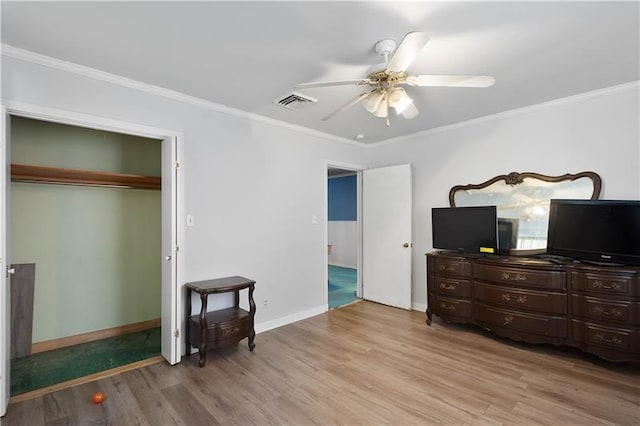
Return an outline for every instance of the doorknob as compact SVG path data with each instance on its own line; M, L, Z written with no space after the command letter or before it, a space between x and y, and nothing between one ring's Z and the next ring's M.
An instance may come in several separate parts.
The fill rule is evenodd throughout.
M404 248L406 248L410 247L410 244L405 242L403 245Z
M7 268L6 273L7 278L10 274L11 275L15 274L15 268L11 267L13 268Z
M168 261L170 261L172 257L171 256L170 254L169 256L165 256L165 260Z

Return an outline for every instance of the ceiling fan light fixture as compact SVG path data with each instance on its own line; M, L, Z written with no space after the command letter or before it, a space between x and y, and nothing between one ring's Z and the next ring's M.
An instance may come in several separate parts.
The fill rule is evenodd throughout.
M362 103L363 107L369 112L373 114L377 110L378 110L384 98L384 94L382 91L378 90L368 96Z
M418 109L417 108L414 103L410 103L406 108L401 114L406 119L411 119L416 117L419 113Z
M408 96L404 96L394 107L398 115L403 113L409 106L413 104L413 99L409 98Z
M407 107L413 103L413 99L411 99L403 88L395 88L389 96L389 106L393 107L398 115L404 112L407 108Z
M375 111L372 112L373 115L377 117L383 118L387 117L388 113L388 103L385 95L380 103L378 107Z

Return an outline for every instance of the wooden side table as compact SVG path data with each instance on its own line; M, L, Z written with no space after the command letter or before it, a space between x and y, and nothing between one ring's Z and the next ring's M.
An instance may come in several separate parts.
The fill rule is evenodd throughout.
M237 342L248 336L249 351L253 351L255 345L254 340L255 336L254 323L256 307L253 297L255 281L239 276L232 276L223 278L187 283L186 331L186 355L191 355L191 347L198 347L200 356L199 366L203 367L206 362L206 353L209 348ZM234 307L215 311L207 312L207 305L208 295L225 293L234 291L235 297ZM191 296L192 290L200 295L201 303L201 314L191 315ZM239 292L243 289L248 289L248 295L250 311L243 310L239 306Z

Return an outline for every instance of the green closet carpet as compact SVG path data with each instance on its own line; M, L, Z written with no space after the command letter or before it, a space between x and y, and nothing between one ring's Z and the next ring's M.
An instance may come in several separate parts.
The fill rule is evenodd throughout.
M161 350L161 342L160 327L137 332L53 350L11 360L11 377L10 392L12 396L52 385L139 361L159 355Z

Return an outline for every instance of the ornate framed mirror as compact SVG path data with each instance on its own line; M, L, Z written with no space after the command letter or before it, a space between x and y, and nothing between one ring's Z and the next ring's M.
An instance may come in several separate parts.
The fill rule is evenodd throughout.
M597 199L601 189L601 179L598 173L588 171L580 173L557 176L549 176L529 172L523 173L513 172L506 175L499 175L483 183L453 186L448 194L451 207L497 205L499 243L502 248L509 250L511 254L527 254L544 251L546 247L550 199Z

